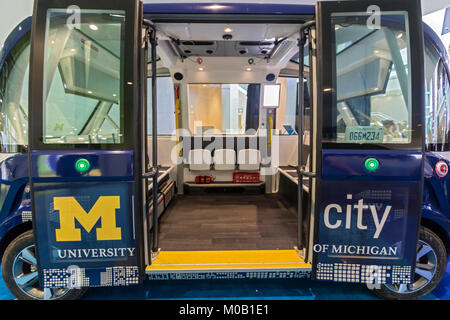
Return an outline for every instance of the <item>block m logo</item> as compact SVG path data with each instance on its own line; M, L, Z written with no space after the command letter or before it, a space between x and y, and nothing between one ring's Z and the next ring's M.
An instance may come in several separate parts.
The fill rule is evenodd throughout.
M121 228L116 227L116 209L120 209L120 196L106 196L100 197L88 213L85 211L74 197L54 197L54 209L59 210L60 222L60 229L56 229L56 241L60 242L69 241L81 241L81 230L75 227L75 219L79 222L82 227L89 233L98 221L101 219L101 227L96 229L97 235L97 240L121 240Z

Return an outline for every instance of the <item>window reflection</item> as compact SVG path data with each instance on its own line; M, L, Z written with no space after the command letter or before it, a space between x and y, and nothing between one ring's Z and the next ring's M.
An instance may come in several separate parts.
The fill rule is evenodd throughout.
M332 14L335 55L336 66L333 77L334 87L334 100L332 106L324 106L324 138L325 142L350 143L388 143L407 144L411 142L411 124L412 118L411 101L411 77L409 71L409 36L405 22L406 18L405 14L387 15L382 16L383 25L381 29L369 29L366 24L367 18L358 14Z

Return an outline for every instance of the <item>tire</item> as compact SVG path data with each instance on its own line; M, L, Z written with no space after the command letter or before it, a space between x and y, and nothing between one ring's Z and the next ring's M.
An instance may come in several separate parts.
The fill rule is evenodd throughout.
M39 285L35 252L35 242L32 230L22 234L16 238L9 244L4 253L2 260L2 273L5 284L14 296L20 300L73 300L80 299L86 291L86 289L47 289L43 290Z
M435 289L444 276L447 264L447 251L441 239L433 232L429 228L421 227L419 235L419 241L417 251L421 255L416 262L416 270L414 282L408 285L390 285L386 284L382 285L380 289L375 289L374 293L382 298L392 300L410 300L419 299L425 296Z

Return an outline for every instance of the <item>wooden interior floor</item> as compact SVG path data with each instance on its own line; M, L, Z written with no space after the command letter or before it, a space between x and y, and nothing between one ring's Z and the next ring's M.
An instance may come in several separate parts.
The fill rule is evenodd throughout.
M293 249L296 244L297 234L297 225L295 212L285 206L277 196L260 194L255 195L239 194L210 194L206 195L186 195L178 196L173 200L160 220L160 250L174 251L197 250L260 250Z

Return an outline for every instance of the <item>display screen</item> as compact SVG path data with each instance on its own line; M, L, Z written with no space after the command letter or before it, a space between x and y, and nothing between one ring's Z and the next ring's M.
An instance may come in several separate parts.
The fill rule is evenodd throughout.
M276 85L264 85L264 95L263 106L266 107L278 108L280 101L280 88L281 88L279 84L274 84Z

